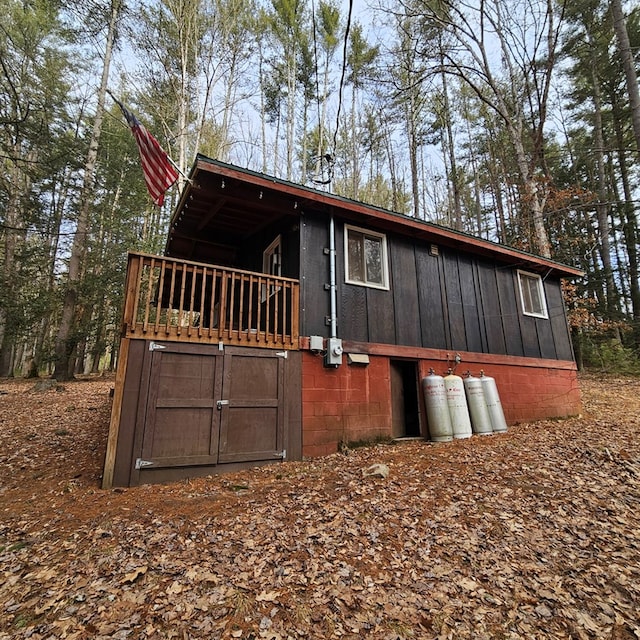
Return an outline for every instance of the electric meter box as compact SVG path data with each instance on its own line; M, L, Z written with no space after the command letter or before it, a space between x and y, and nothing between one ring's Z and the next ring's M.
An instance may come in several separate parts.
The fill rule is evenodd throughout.
M327 342L327 348L325 358L325 365L331 367L336 367L342 364L342 357L343 351L342 340L339 338L329 338Z

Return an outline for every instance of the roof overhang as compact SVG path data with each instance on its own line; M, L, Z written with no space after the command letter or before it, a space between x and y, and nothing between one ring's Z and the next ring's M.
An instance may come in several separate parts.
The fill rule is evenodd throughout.
M553 273L560 277L579 277L585 275L582 270L545 258L424 221L321 191L314 188L296 184L198 155L172 217L165 253L169 256L204 262L229 263L235 249L255 233L278 221L288 218L294 223L305 209L330 213L355 224L377 230L418 238L424 242L457 249L543 274Z

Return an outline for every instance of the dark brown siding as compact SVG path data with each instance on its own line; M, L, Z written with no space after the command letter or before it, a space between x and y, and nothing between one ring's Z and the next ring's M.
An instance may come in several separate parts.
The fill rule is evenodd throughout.
M389 244L390 262L389 266L390 274L391 288L393 295L394 308L399 312L395 326L396 344L404 344L417 345L421 342L419 303L418 296L417 277L413 243L405 240L397 240Z
M554 343L552 325L548 319L536 319L536 324L537 334L540 350L540 357L547 359L556 359L557 357Z
M521 311L516 270L484 258L440 246L435 256L429 246L412 240L388 235L390 286L389 291L346 284L344 274L343 223L336 221L338 336L345 340L507 355L566 360L573 360L570 338L566 322L559 280L549 279L545 281L549 320L524 316ZM328 244L328 221L323 215L308 213L304 216L301 238L302 269L301 276L302 297L301 334L329 336L325 320L329 313L329 295L324 286L329 281L329 259L323 250Z
M478 301L478 285L474 278L473 266L470 258L462 255L460 255L458 262L461 290L462 303L467 347L467 351L478 352L483 352L483 342L481 334L480 317Z
M529 316L520 315L520 321L524 353L525 357L540 357L540 347L537 326L537 319Z
M496 272L494 266L483 262L478 264L479 293L482 303L484 326L486 337L487 352L502 355L506 355L504 324L500 306L500 300L497 283Z
M457 256L454 254L443 254L444 274L444 281L446 292L446 300L449 319L450 343L448 346L452 349L466 351L467 347L462 300L462 295L460 278L458 268Z
M429 255L428 248L417 246L416 251L416 269L421 325L421 344L430 344L434 348L447 348L445 329L445 323L447 319L446 308L443 302L443 280L440 272L441 262L437 256Z
M518 295L513 270L510 268L503 268L497 267L496 273L498 288L498 292L504 332L506 351L507 355L521 356L525 356L522 340L522 335L519 322L520 314L519 307L516 296Z
M389 344L394 344L396 339L395 330L396 323L395 318L395 313L396 307L393 299L387 291L375 289L367 289L367 317L369 329L368 337L370 342L377 342Z
M566 318L566 313L561 289L558 282L551 282L545 281L545 287L549 316L557 359L566 360L573 360L574 356L570 336L568 324Z
M300 267L301 297L300 306L301 322L304 326L305 335L327 335L328 328L324 320L330 313L330 301L329 292L324 288L329 281L329 259L323 250L329 247L328 232L328 223L325 218L305 212L300 217Z

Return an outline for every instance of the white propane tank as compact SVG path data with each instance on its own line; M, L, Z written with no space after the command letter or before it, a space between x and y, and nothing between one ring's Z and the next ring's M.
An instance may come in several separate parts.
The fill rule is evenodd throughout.
M453 432L453 438L457 439L468 438L472 435L472 430L462 378L453 374L450 370L447 376L444 377L447 399Z
M480 381L483 386L485 399L490 417L493 431L498 433L507 431L507 424L504 415L495 379L485 375L482 370L480 373Z
M463 383L466 394L472 426L473 432L480 435L491 435L493 432L492 424L484 394L484 388L480 378L472 376L468 371Z
M429 376L423 378L422 382L423 394L425 402L430 439L435 442L447 442L452 440L453 436L453 430L450 417L444 378L435 374L434 370L430 369Z

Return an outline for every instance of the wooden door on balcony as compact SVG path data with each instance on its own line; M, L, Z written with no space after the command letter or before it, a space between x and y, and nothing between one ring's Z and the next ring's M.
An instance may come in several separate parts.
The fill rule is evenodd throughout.
M144 476L152 474L157 482L164 474L171 479L173 469L181 467L212 467L221 463L238 463L283 458L285 352L270 350L227 347L222 351L209 345L195 345L166 342L151 342L146 356L148 385L137 427L138 456L134 456L131 484L146 482Z

